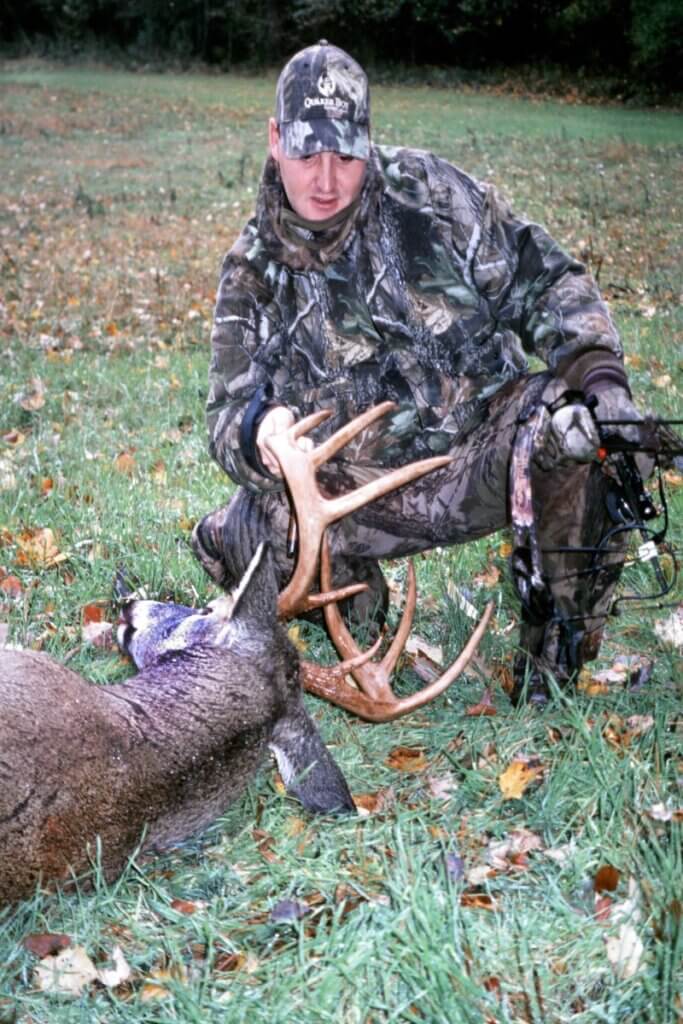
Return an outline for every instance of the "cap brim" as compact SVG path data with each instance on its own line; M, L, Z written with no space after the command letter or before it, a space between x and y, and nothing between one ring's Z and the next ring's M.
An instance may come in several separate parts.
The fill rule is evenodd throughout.
M299 158L325 151L332 151L358 159L365 160L369 159L370 149L369 129L367 125L338 118L325 117L308 120L300 120L281 123L279 127L281 145L286 156L290 158Z

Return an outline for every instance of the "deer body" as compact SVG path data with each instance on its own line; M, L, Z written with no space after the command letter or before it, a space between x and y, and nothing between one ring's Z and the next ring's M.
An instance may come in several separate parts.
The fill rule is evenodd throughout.
M239 796L258 767L269 744L275 751L290 789L313 811L353 810L353 802L340 771L328 753L302 703L297 656L275 614L277 596L272 565L258 553L247 574L253 576L230 610L225 597L201 614L186 610L168 626L168 615L160 620L156 647L148 641L154 631L146 601L133 604L133 614L147 620L141 624L130 619L124 628L133 649L137 632L147 638L145 667L133 678L118 685L96 686L43 653L0 649L0 904L30 895L38 881L63 880L87 870L99 835L104 875L112 878L122 869L143 835L146 849L167 846L205 827Z

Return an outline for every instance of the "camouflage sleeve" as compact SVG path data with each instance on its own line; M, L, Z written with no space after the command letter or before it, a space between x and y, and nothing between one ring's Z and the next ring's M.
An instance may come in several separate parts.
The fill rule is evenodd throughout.
M621 362L623 354L617 331L593 277L581 263L566 253L542 227L516 216L492 186L477 182L452 165L438 161L432 171L432 190L437 210L448 196L454 245L462 255L466 271L480 295L485 297L492 315L501 327L512 329L520 339L526 352L538 356L556 373L562 374L580 354L599 349L608 361Z
M261 395L269 395L270 380L261 357L265 348L271 352L278 346L280 337L279 319L264 284L260 283L232 250L223 263L216 302L211 340L211 352L207 414L210 453L235 482L253 491L282 490L281 481L259 471L244 449L242 426L247 412L261 389Z

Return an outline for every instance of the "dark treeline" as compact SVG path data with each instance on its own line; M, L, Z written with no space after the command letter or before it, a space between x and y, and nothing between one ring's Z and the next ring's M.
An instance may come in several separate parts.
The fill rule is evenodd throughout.
M590 77L620 78L634 89L652 89L660 93L683 89L683 0L357 0L95 0L0 0L0 32L5 53L66 56L87 51L123 55L132 60L201 61L227 69L242 65L261 66L276 64L301 46L324 36L349 50L370 66L460 68L475 75L496 68L555 66Z

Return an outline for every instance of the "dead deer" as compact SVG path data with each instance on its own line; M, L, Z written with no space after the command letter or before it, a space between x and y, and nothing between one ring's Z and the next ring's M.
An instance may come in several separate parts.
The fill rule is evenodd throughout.
M286 786L310 811L353 811L354 804L345 781L302 704L301 686L373 721L388 721L427 703L454 681L474 652L492 611L489 606L457 662L438 680L411 697L396 700L387 681L408 633L415 600L413 577L406 614L397 639L380 665L368 664L375 650L359 653L336 612L326 611L333 638L348 660L333 669L301 664L278 619L345 597L359 587L309 596L326 526L378 496L448 462L447 458L430 459L395 471L349 495L329 500L318 493L315 470L359 431L393 406L388 402L362 415L308 454L291 442L323 420L327 414L314 414L293 427L289 436L271 440L292 495L298 525L300 552L294 576L278 599L272 555L260 546L236 590L199 611L178 605L133 600L126 605L118 638L138 666L138 674L122 684L97 687L41 652L0 650L0 904L30 895L39 881L61 881L86 870L99 836L104 874L111 878L121 870L144 834L146 848L163 848L207 826L240 794L256 770L268 745L274 751ZM323 586L329 586L329 567L323 558ZM353 671L361 688L357 690L344 677Z
M41 651L0 649L0 904L28 897L39 882L64 881L87 870L99 836L103 871L109 879L121 871L144 835L144 848L164 848L209 825L244 790L270 745L275 753L287 788L314 812L353 811L354 804L344 779L302 703L298 657L276 615L276 577L270 551L260 546L238 588L201 612L149 602L132 602L124 611L121 638L143 666L136 676L118 685L94 686Z

